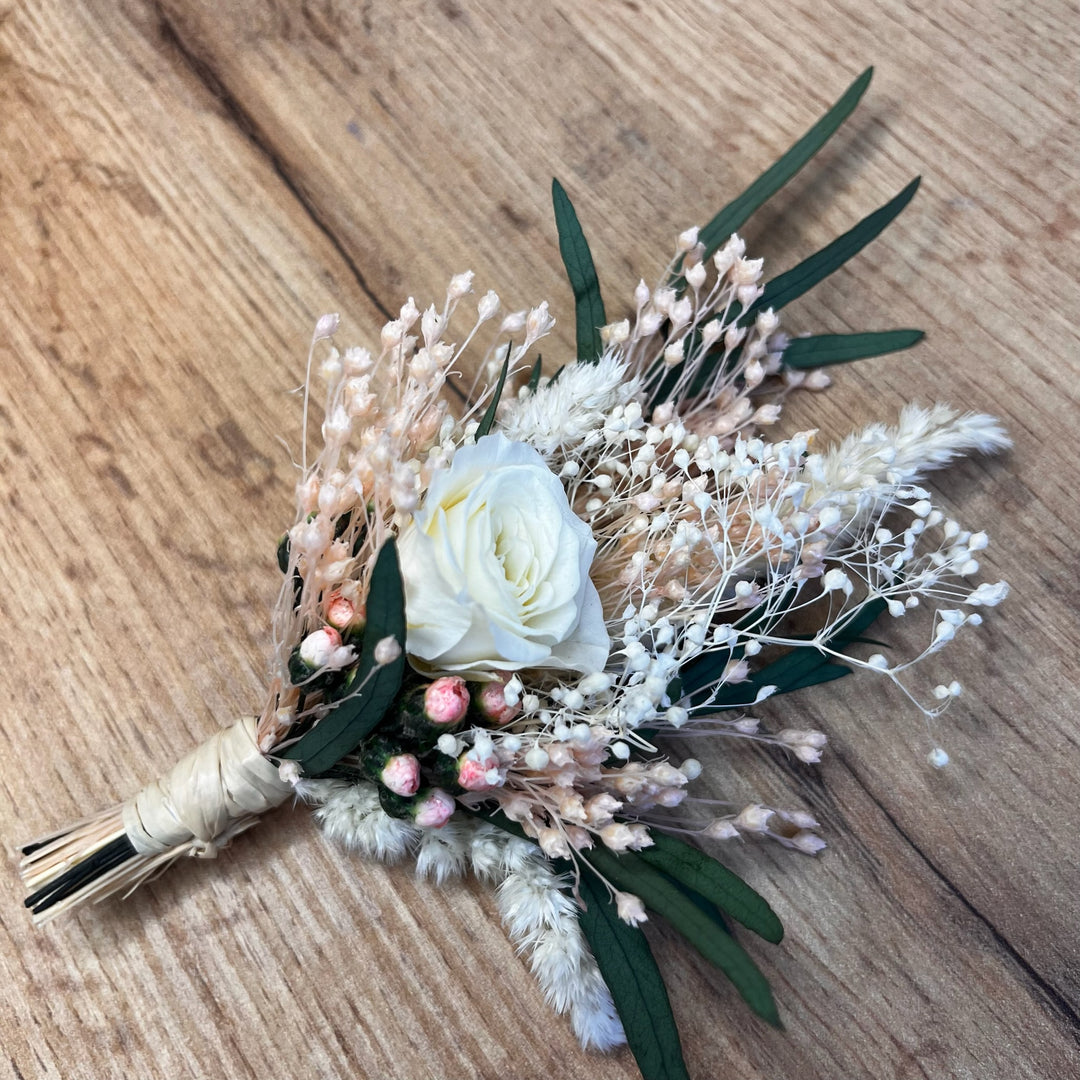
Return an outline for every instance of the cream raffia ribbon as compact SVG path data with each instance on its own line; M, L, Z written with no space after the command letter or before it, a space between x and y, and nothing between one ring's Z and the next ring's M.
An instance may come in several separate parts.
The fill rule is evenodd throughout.
M186 847L189 855L211 859L231 838L252 825L260 814L285 802L294 792L292 785L280 779L277 767L260 752L256 741L257 717L245 717L214 735L162 777L149 784L123 806L122 815L126 834L139 855L153 855Z

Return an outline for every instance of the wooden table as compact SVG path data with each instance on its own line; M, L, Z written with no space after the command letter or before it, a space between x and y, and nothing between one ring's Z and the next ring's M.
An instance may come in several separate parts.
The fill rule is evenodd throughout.
M5 691L0 723L0 829L10 863L0 891L0 1077L628 1078L637 1075L630 1054L586 1055L546 1005L499 927L490 895L472 882L440 890L399 869L362 865L329 846L302 810L278 812L211 866L190 862L131 898L34 931L22 910L15 843L121 798L260 697L276 539L290 513L292 468L278 436L298 441L297 385L313 321L326 310L343 312L343 341L369 342L404 298L440 296L450 273L470 267L514 307L549 297L563 323L549 354L568 356L573 322L548 203L553 173L568 186L591 240L610 304L659 272L678 230L706 218L778 156L870 61L879 69L865 104L818 160L744 229L752 251L783 269L823 244L922 173L917 201L869 251L785 313L792 331L925 326L930 340L915 351L838 370L830 392L792 400L787 430L815 424L831 435L895 413L906 399L941 399L1004 416L1017 444L1009 456L961 464L934 485L962 521L993 532L984 575L1010 579L1014 595L926 678L959 678L969 690L934 733L954 759L942 773L924 762L931 742L917 715L872 679L849 679L781 700L763 714L771 724L822 725L833 739L824 764L806 768L768 751L708 752L703 794L808 807L823 820L831 848L816 860L758 846L730 849L733 862L775 905L789 931L782 947L750 946L774 985L787 1030L754 1021L725 984L663 929L654 931L694 1078L1080 1077L1080 823L1077 742L1078 332L1078 11L1066 0L1022 4L810 2L505 4L487 0L388 3L42 0L4 6L0 30L0 234L3 238L0 409L0 608ZM927 624L884 628L897 649L922 640Z

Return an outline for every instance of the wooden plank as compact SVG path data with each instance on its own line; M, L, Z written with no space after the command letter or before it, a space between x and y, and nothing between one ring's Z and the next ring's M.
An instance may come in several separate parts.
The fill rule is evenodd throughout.
M1080 933L1071 845L1077 829L1074 542L1079 517L1071 439L1076 413L1077 152L1074 21L1061 1L988 16L972 4L930 14L897 4L759 5L754 8L585 5L208 5L170 0L161 5L41 4L0 23L5 136L0 147L4 327L0 474L9 511L0 540L0 634L11 675L3 713L2 826L9 843L118 798L259 696L274 539L288 512L290 471L275 436L297 437L295 384L313 319L333 308L364 338L412 291L420 302L467 265L516 307L547 296L563 313L557 348L568 350L573 324L547 203L551 173L564 179L590 235L611 315L640 275L653 278L673 235L748 182L818 115L866 59L881 61L871 97L835 147L746 231L753 245L782 268L797 261L922 172L925 186L914 206L860 261L789 313L798 331L923 324L932 340L916 352L846 368L829 394L792 399L789 423L837 433L932 395L1006 416L1018 445L1004 462L965 464L936 485L964 521L993 528L986 575L1010 578L1015 597L943 665L970 689L936 734L955 759L943 774L923 765L928 736L875 684L849 679L775 704L769 721L825 726L834 750L821 769L798 768L770 754L694 747L711 768L704 795L811 807L827 825L832 850L816 861L755 849L734 856L786 920L785 944L754 951L776 988L787 1031L766 1031L675 941L660 943L693 1076L1068 1076L1075 1068ZM485 892L470 883L441 893L406 872L345 863L299 814L280 813L213 866L183 867L129 901L32 933L11 878L0 917L0 1033L15 1076L635 1076L629 1057L583 1055L504 940ZM892 624L889 639L910 648L926 630Z

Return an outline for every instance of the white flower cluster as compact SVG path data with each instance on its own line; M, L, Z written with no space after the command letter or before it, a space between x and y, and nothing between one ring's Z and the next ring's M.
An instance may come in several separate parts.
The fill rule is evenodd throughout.
M701 769L693 758L678 767L655 755L655 736L719 733L771 742L805 762L819 761L826 737L818 731L786 730L768 736L746 712L778 689L755 673L780 650L802 648L887 677L909 695L907 672L1005 596L1006 585L972 584L986 535L966 531L934 507L921 477L963 453L996 451L1009 444L996 420L943 407L907 407L894 428L877 423L822 451L812 431L769 442L761 431L778 420L784 396L796 387L823 388L827 377L783 368L784 338L774 311L760 309L762 266L735 235L707 262L695 229L688 230L657 288L636 287L633 317L602 329L605 351L596 363L575 362L515 393L505 386L489 437L478 439L477 413L489 405L504 366L513 380L528 349L553 325L546 304L502 319L500 334L524 334L521 346L496 345L482 362L467 413L454 419L442 393L453 364L499 304L488 292L461 347L446 342L451 316L472 285L468 275L454 277L441 313L408 303L384 331L379 359L353 349L327 360L326 448L302 480L289 565L302 576L304 602L290 619L309 619L351 592L385 535L399 534L404 553L410 656L423 671L502 679L507 722L440 737L439 753L454 759L466 806L492 800L551 856L572 858L598 842L616 851L641 849ZM927 603L935 608L931 638L921 655L899 661L846 655L844 634L875 604L897 617ZM418 838L416 825L364 812L348 826L349 797L341 795L329 826L380 858L416 847L421 865L447 866L447 840ZM706 836L766 836L810 854L822 845L808 814L755 806L714 819ZM961 690L949 682L918 707L934 718ZM636 897L615 897L629 922L643 919ZM810 640L793 636L791 618L813 619Z

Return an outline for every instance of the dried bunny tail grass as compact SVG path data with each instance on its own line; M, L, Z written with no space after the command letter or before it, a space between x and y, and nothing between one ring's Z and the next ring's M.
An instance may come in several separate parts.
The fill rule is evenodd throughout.
M361 855L395 863L411 849L417 856L416 873L441 885L462 875L470 863L477 878L497 886L496 903L511 940L529 956L529 964L549 1003L559 1013L569 1013L571 1026L584 1048L610 1049L626 1041L609 992L579 924L575 899L567 893L568 881L553 871L534 843L515 837L487 822L470 818L456 819L439 829L423 829L388 816L381 808L376 785L366 782L317 781L304 783L300 793L319 807L314 814L329 837Z
M213 858L232 838L254 825L262 813L286 801L293 793L292 786L279 778L277 769L260 751L256 741L257 718L246 717L221 730L127 802L25 847L19 873L31 894L24 902L38 925L89 901L97 902L119 891L129 892L182 856Z
M496 901L503 922L512 941L523 951L528 951L530 966L549 1003L557 1013L569 1012L572 1027L583 1047L609 1050L626 1042L624 1030L615 1010L612 998L580 927L575 902L566 892L567 881L552 871L547 862L527 842L510 838L513 844L532 848L506 875L496 893Z

